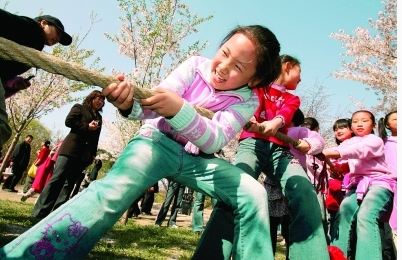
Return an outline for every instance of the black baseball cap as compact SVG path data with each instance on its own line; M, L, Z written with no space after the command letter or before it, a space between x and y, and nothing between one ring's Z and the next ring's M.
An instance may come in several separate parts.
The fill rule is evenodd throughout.
M43 15L35 18L33 19L39 22L42 20L44 20L53 25L61 31L62 33L61 39L60 39L59 43L65 46L67 46L71 44L72 42L72 37L64 31L64 27L60 20L58 18L48 15Z

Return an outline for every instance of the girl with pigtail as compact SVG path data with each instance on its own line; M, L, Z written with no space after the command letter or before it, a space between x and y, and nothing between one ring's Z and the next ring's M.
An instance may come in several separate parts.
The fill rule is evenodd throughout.
M388 166L392 172L396 177L397 173L397 112L396 110L389 113L378 121L378 131L379 137L383 138L384 144L384 149L385 159ZM396 259L396 241L393 240L393 236L396 240L397 224L397 194L396 189L394 193L394 198L392 212L390 216L388 222L386 219L379 223L380 232L382 243L383 259ZM390 132L391 135L387 134Z
M353 113L351 123L351 127L355 136L349 139L344 141L337 147L324 150L323 153L327 158L338 158L347 159L350 171L349 175L350 179L347 192L340 206L339 212L336 214L331 236L331 244L338 247L351 259L366 259L368 255L372 259L382 259L382 249L379 229L378 225L379 221L392 206L393 196L396 189L397 181L396 175L390 170L385 160L384 147L384 143L381 138L373 134L376 123L374 115L369 110L359 110ZM352 234L356 235L356 249L353 251Z

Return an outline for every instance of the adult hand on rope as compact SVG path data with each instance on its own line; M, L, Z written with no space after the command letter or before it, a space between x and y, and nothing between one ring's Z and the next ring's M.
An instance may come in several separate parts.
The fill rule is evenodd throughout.
M156 88L155 91L159 93L159 94L153 96L148 98L142 99L141 100L142 105L144 109L149 109L154 111L160 115L164 117L172 117L176 115L181 109L185 100L173 91L169 89L163 88Z
M134 89L129 82L125 81L124 80L124 76L122 75L118 75L117 78L120 82L119 84L115 83L112 83L107 86L102 90L102 94L106 97L108 101L114 105L116 107L122 110L126 110L132 107L134 100L133 101L134 93Z

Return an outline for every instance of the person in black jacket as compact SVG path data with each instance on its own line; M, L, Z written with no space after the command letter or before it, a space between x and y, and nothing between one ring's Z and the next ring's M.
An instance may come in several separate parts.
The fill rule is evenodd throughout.
M57 43L67 46L71 44L72 40L71 36L64 31L64 27L60 20L55 17L48 15L43 15L33 19L25 16L21 16L10 13L0 8L0 37L10 40L21 45L41 51L45 45L52 46ZM11 137L11 129L8 123L8 117L5 106L5 98L9 97L17 92L30 86L29 80L19 76L29 70L29 66L15 61L0 59L0 144L0 148Z
M71 193L78 178L85 168L89 166L94 160L96 155L102 124L102 118L100 112L104 104L104 97L100 91L94 90L87 96L82 104L75 104L70 111L66 118L65 123L67 127L71 128L70 132L66 137L61 145L58 157L55 164L54 173L40 195L34 208L32 216L39 218L43 218L68 200Z
M171 213L167 225L168 227L177 228L176 221L178 213L182 206L183 196L186 186L182 184L176 182L170 181L169 184L165 199L155 220L155 226L161 226L167 215L169 210L170 205L174 202L171 208Z
M29 163L31 150L31 146L30 145L33 139L33 135L27 135L24 141L18 144L15 148L12 155L10 165L12 167L12 171L13 175L7 178L2 187L3 190L10 192L18 192L15 187L21 179L25 170L27 169Z
M136 217L140 214L151 216L153 215L151 211L153 204L155 200L155 193L159 193L159 186L158 182L148 189L138 198L131 204L128 210L128 217ZM141 200L141 211L138 205L138 204Z

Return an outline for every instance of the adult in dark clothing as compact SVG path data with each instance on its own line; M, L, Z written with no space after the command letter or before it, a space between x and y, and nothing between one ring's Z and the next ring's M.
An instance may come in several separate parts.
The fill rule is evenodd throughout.
M151 212L153 204L155 200L155 193L158 193L159 191L159 184L157 183L155 183L152 187L147 190L144 195L141 204L141 214L148 215L152 215L152 212Z
M152 208L155 198L155 193L159 193L159 185L157 182L132 203L128 210L128 217L136 217L140 214L148 215L152 215L152 211L151 213ZM141 201L141 211L138 205L139 201Z
M2 189L9 192L18 192L15 187L21 179L25 170L27 169L30 158L31 149L30 145L33 139L33 135L27 135L24 141L18 144L15 148L12 154L10 165L12 168L13 175L8 178L3 184Z
M49 140L46 140L41 143L41 148L39 152L38 151L38 155L33 164L37 167L38 167L44 163L48 157L50 153L50 148L49 150L50 142ZM27 173L27 179L26 177L25 184L23 190L23 192L24 194L28 192L32 185L36 177L34 178L30 176Z
M94 90L87 96L82 104L75 104L70 111L66 118L65 123L67 127L71 128L70 132L66 137L61 145L58 157L55 166L54 173L40 195L33 211L33 216L39 218L43 218L68 200L77 179L84 169L92 163L96 155L101 128L102 117L99 113L104 105L104 97L100 91Z
M86 173L85 169L83 172L77 180L74 187L73 191L70 197L71 198L75 196L79 192L83 189L87 188L91 182L97 179L97 176L99 171L102 166L102 163L100 159L98 158L96 158L94 162L94 165L90 173L91 174L86 174Z
M94 167L93 167L89 176L89 180L92 181L96 180L98 175L99 170L102 168L102 161L98 158L96 159L95 159L94 163Z
M102 166L102 163L100 159L99 158L95 158L94 165L89 176L89 180L91 181L96 180L98 173L98 172ZM71 198L75 196L81 189L83 181L86 176L86 171L84 170L77 180L75 184L74 188L70 197ZM86 185L85 189L87 187ZM88 184L89 186L89 183Z
M173 200L173 204L171 210L171 214L168 221L167 226L175 228L177 228L176 222L178 211L180 210L183 198L185 187L184 185L174 182L170 181L169 184L165 200L161 207L161 208L156 218L155 223L156 226L161 226L166 217L169 210L169 208Z
M70 193L70 198L72 198L76 195L77 195L81 188L81 184L84 179L86 175L86 171L84 169L83 171L78 177L76 181L73 189L71 195Z
M64 31L64 27L60 20L50 15L45 15L37 17L33 19L28 17L12 14L0 8L0 37L13 41L21 45L41 51L45 45L51 46L59 42L61 45L70 45L72 41L72 37ZM28 88L30 85L29 81L18 76L31 68L24 64L18 62L0 59L0 138L0 148L11 137L11 129L8 123L8 117L5 106L5 98L14 94L20 90Z

